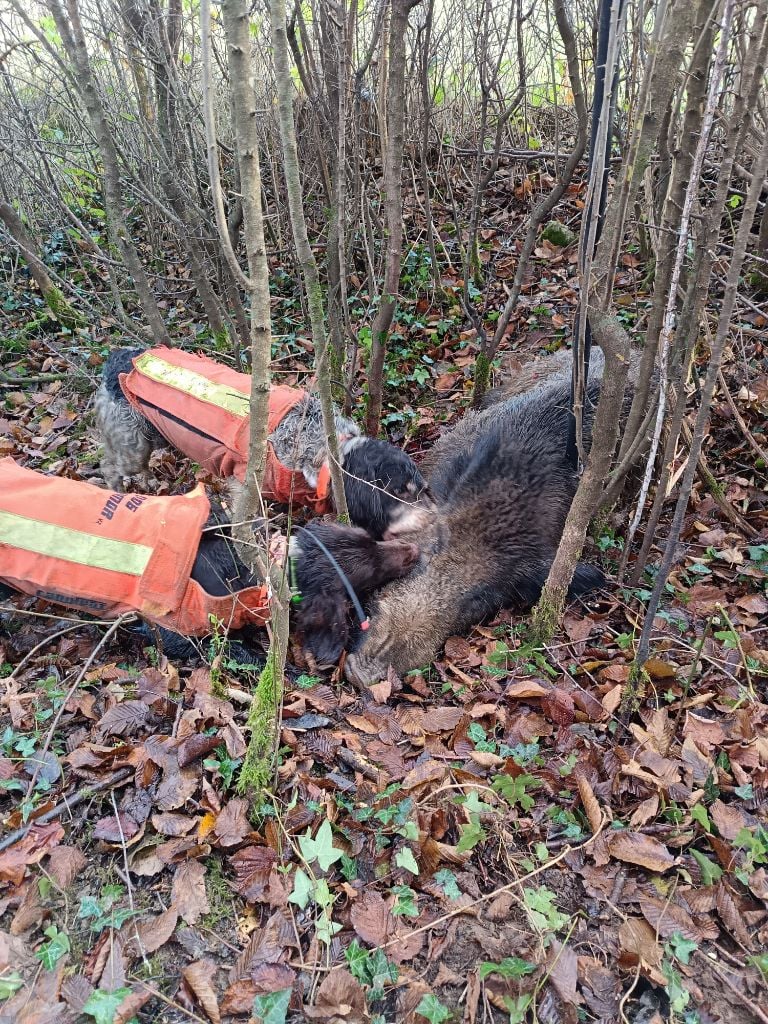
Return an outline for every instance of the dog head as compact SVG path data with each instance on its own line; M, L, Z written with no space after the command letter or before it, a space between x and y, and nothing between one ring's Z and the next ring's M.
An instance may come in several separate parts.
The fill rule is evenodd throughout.
M290 539L289 554L294 561L294 581L301 598L294 604L293 619L294 631L305 649L322 665L336 663L349 638L351 602L339 573L317 541L331 554L345 575L360 601L388 582L405 575L413 568L419 557L419 548L414 544L398 540L376 541L364 530L316 521Z
M406 453L384 441L366 437L351 438L344 444L341 452L345 491L350 518L355 525L362 527L378 540L386 536L393 537L416 531L422 526L434 505L427 483L414 462Z

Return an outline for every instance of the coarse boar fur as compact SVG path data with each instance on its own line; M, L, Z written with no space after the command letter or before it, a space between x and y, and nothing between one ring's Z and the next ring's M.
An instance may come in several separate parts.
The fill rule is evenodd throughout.
M538 598L556 551L578 481L565 456L570 377L557 372L525 394L491 403L485 411L471 412L439 439L424 465L437 508L432 529L420 537L421 557L413 574L390 585L375 598L370 628L346 663L347 677L360 686L384 677L390 665L400 674L431 662L448 636L463 632L512 602L533 603ZM585 403L584 442L588 449L603 365L602 353L593 355ZM601 586L605 580L600 570L582 562L577 568L568 596L575 596Z
M387 442L362 436L356 424L335 409L335 426L340 439L340 458L345 481L345 491L351 521L380 539L391 525L405 523L409 530L423 524L432 504L424 478L409 455ZM119 491L126 480L136 476L142 488L147 490L149 458L154 449L167 446L167 441L127 400L120 386L120 374L130 373L133 359L143 350L114 349L104 365L101 383L95 397L96 422L104 448L101 470L108 486ZM311 488L316 486L320 469L328 459L319 398L308 394L284 416L269 438L279 462L288 467L300 471Z

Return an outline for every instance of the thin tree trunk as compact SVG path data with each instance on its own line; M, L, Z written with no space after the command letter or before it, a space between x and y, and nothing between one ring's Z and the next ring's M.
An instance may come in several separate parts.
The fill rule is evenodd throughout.
M271 308L269 288L269 270L265 245L258 146L257 113L247 0L222 0L222 15L226 36L243 207L244 239L249 272L248 284L251 301L251 353L252 383L250 401L250 428L248 464L244 486L235 505L236 529L241 557L271 583L270 649L267 664L261 673L249 721L251 736L239 783L241 790L266 783L277 752L285 665L288 648L290 595L284 566L269 562L269 552L254 546L250 522L262 512L261 489L266 462L271 351ZM204 74L208 79L206 91L210 98L210 0L201 0L201 18L204 52ZM225 249L230 243L226 222L220 215L219 229ZM215 127L212 121L206 127L209 141L215 151ZM206 116L212 115L212 104L206 103Z
M261 179L258 149L257 106L253 83L248 8L245 0L223 0L222 12L227 44L234 112L236 141L242 193L245 247L248 264L251 305L251 403L249 460L243 504L237 511L237 518L242 520L254 517L260 512L260 493L266 464L271 352L271 307L269 289L269 269L267 260L261 199Z
M667 394L675 382L669 376L669 353L676 321L678 291L683 271L690 230L691 218L720 89L730 37L734 0L726 0L717 53L711 70L709 90L705 110L696 105L696 147L692 162L683 156L687 182L679 215L667 214L666 222L671 230L674 224L675 243L660 334L658 340L659 385L658 404L651 444L637 506L626 536L626 549L631 546L644 510L665 418ZM693 111L686 111L685 127L694 135L694 123ZM646 396L653 363L646 368L648 382L639 381L638 390L645 384ZM674 193L676 207L681 198L676 187ZM711 59L711 49L707 46L707 64ZM633 424L634 434L640 426ZM622 447L620 457L627 450Z
M646 340L638 372L638 380L620 452L622 456L631 444L645 412L652 373L669 294L679 226L685 193L689 182L703 106L707 93L707 74L712 57L712 41L714 33L714 14L719 0L703 0L697 11L694 29L694 39L697 45L689 72L686 94L686 109L681 132L680 147L676 153L666 202L660 203L663 210L660 227L654 278L654 299L646 334Z
M304 212L293 110L293 84L290 72L284 0L270 0L269 7L272 33L282 148L290 217L297 254L303 275L308 304L314 349L317 386L321 405L335 506L339 517L346 522L348 518L332 399L328 357L329 348L326 330L323 297L317 264L309 240Z
M584 153L587 143L588 115L581 78L579 56L575 36L566 7L566 0L555 0L554 7L558 28L565 51L578 125L574 146L552 191L540 200L532 210L509 296L497 323L492 340L482 345L476 363L472 402L473 407L479 407L488 385L491 365L519 299L529 259L534 250L539 228L563 196Z
M401 265L403 232L402 213L402 174L404 135L406 49L405 42L409 13L419 0L392 0L388 52L388 76L386 96L386 118L384 160L384 179L386 223L386 259L383 289L378 310L371 329L371 353L369 371L366 428L369 435L376 436L379 430L383 401L383 372L389 334L397 305Z
M164 322L127 225L123 203L124 184L121 178L118 154L100 98L90 64L85 37L76 0L66 0L67 14L59 0L49 0L50 9L72 67L74 77L82 96L97 142L103 164L103 184L105 205L107 210L110 232L132 279L155 344L171 345Z
M726 148L720 163L718 179L714 197L695 248L697 256L695 271L691 274L678 332L683 341L684 353L682 357L684 370L688 363L699 332L699 320L706 300L719 230L737 153L741 151L749 129L768 55L768 18L765 11L758 13L752 27L752 39L744 58L739 78L740 88L736 95ZM680 392L674 396L669 435L665 449L661 477L657 484L654 501L645 530L645 534L632 577L632 583L637 582L651 550L666 499L668 482L672 474L673 463L685 411L685 397L682 391L682 377ZM622 567L629 553L627 548Z
M37 246L14 209L7 203L0 201L0 219L18 247L51 313L66 327L71 329L84 325L84 318L70 304L64 297L63 293L53 282L44 263L36 254Z
M711 349L709 365L689 449L689 457L684 473L662 561L655 579L653 591L648 603L634 664L636 675L641 671L648 657L654 618L672 566L709 418L711 404L717 382L722 356L730 330L742 267L744 262L752 224L768 167L768 134L766 134L759 154L753 166L753 179L748 191L734 245L725 288L715 341Z
M551 635L561 616L566 594L583 547L589 522L597 509L604 483L608 478L617 438L629 364L630 344L627 332L610 310L614 274L622 244L627 210L631 208L660 129L658 113L665 110L671 96L691 31L693 12L687 4L678 2L666 19L660 14L656 24L627 159L606 212L604 229L590 275L586 310L594 340L605 352L605 369L594 423L591 451L565 525L563 536L533 617L535 631L543 638Z

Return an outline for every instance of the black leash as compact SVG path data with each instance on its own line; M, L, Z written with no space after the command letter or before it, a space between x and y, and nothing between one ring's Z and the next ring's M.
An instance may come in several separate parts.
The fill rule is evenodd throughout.
M360 628L364 631L369 628L370 623L354 590L345 573L333 555L322 541L310 531L303 527L294 526L293 529L302 532L311 538L321 550L332 566L341 580L349 597L352 602L360 622ZM295 589L296 576L295 569L295 560L291 557L291 579L292 589ZM295 603L301 600L301 594L297 591L291 599Z

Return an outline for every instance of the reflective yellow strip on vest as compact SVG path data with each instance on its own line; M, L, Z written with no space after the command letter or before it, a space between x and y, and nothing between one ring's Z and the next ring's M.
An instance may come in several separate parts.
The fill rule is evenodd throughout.
M23 550L65 561L133 576L142 576L154 549L146 545L102 537L58 525L43 522L0 510L0 543Z
M249 415L250 395L231 386L214 382L203 375L184 367L179 367L147 351L134 360L135 368L152 380L161 383L201 401L213 405L243 419Z

